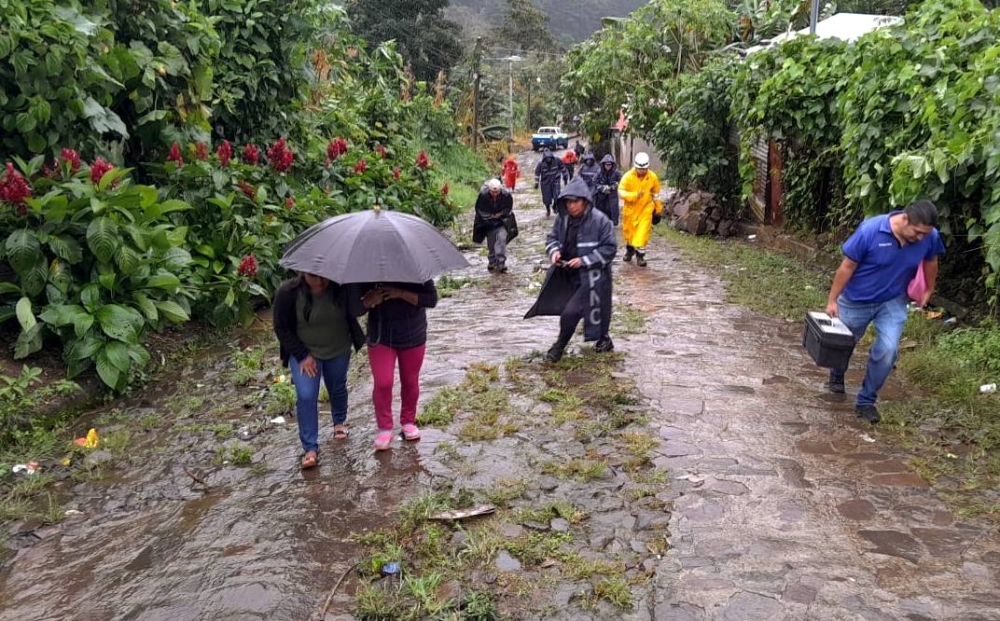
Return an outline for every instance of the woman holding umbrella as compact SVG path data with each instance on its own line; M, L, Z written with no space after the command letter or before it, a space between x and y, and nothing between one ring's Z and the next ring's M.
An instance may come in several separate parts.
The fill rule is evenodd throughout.
M360 309L355 308L352 314L348 296L343 288L325 278L304 272L299 276L283 283L276 294L273 306L274 330L280 344L280 356L283 364L290 367L296 394L296 417L302 449L301 467L306 470L319 464L318 427L318 401L321 379L325 384L329 394L335 439L342 440L348 437L346 422L348 401L347 374L350 362L352 344L358 350L364 343L364 336L356 317Z
M389 449L393 438L392 393L396 363L399 363L402 394L400 421L404 438L411 441L420 439L420 432L416 425L416 410L419 397L419 376L424 356L427 333L426 309L436 306L438 298L433 279L447 271L469 267L469 263L453 243L432 225L416 216L384 210L377 206L371 210L335 216L311 227L289 244L280 264L289 269L317 273L342 284L351 284L352 298L363 306L359 313L369 312L367 339L370 363L374 380L373 401L379 431L375 443L375 449L380 451Z
M378 430L374 445L376 451L389 450L394 434L394 422L392 412L392 396L396 364L398 360L401 389L400 422L404 439L408 441L420 440L420 431L416 424L417 403L420 391L419 376L426 350L427 328L426 309L436 307L438 296L433 280L421 284L393 283L375 286L362 297L362 304L369 312L367 337L369 360L373 378L373 402Z

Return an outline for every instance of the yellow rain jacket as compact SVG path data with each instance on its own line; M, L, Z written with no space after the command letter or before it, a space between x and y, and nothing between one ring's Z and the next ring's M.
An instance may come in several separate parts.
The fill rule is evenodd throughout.
M653 213L662 214L663 207L658 198L660 190L660 182L655 173L648 169L644 177L640 179L634 167L622 177L617 191L623 202L621 217L623 232L623 243L634 248L642 248L647 245L651 231Z

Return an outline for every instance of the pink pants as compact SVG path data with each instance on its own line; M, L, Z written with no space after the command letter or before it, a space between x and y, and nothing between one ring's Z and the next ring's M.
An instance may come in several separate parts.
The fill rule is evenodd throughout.
M394 427L392 412L392 396L396 362L398 357L401 393L400 425L415 424L418 398L420 391L419 376L426 349L426 345L403 349L396 349L381 344L368 346L368 355L373 377L373 401L377 425L380 431L392 431Z

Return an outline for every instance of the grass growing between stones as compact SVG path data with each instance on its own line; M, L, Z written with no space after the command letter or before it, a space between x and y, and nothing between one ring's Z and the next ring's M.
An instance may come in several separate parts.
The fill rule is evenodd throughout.
M633 588L649 579L641 563L656 552L639 552L638 541L653 549L662 533L647 529L619 536L613 521L598 513L612 511L648 516L664 507L648 497L664 491L667 475L644 462L659 439L648 431L635 386L623 372L624 354L597 354L588 347L556 364L543 363L538 356L508 359L502 365L472 364L460 385L439 390L425 409L423 423L450 427L456 438L439 444L434 456L455 475L438 481L449 491L432 493L409 501L390 528L356 537L363 547L356 615L360 619L451 619L522 618L526 613L565 612L552 610L554 593L571 591L570 609L614 606L624 611L633 608ZM491 479L488 466L479 475L489 482L473 492L464 487L470 467L480 465L472 455L492 455L498 448L478 446L519 427L525 430L517 436L501 475ZM456 522L437 522L430 518L441 510L472 507L486 501L498 508L492 515ZM543 447L566 433L565 442L576 445L570 456ZM384 576L381 568L394 561L403 564L399 577ZM620 489L622 475L628 488L642 488L643 493L631 496ZM636 462L628 467L610 465Z

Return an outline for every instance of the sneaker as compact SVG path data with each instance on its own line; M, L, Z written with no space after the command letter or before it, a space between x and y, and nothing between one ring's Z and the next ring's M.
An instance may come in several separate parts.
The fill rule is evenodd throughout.
M632 258L635 253L634 248L630 246L628 246L622 260L625 262L631 262Z
M545 360L552 363L558 362L563 356L566 345L557 341L548 351L545 356Z
M856 410L858 418L869 422L876 425L880 420L880 416L877 408L873 405L857 405Z
M376 437L374 444L374 451L384 451L389 450L393 439L393 431L380 431Z
M500 261L497 266L497 270L501 273L507 273L507 267L505 261Z
M614 349L613 340L608 336L604 336L599 339L594 347L594 351L603 353L608 352L612 352Z
M845 378L844 374L831 371L828 385L829 391L834 394L845 394Z
M646 267L647 263L644 257L644 253L636 252L636 265L640 267Z
M419 440L421 436L419 428L414 424L403 424L402 427L402 434L403 438L407 441L415 441Z

